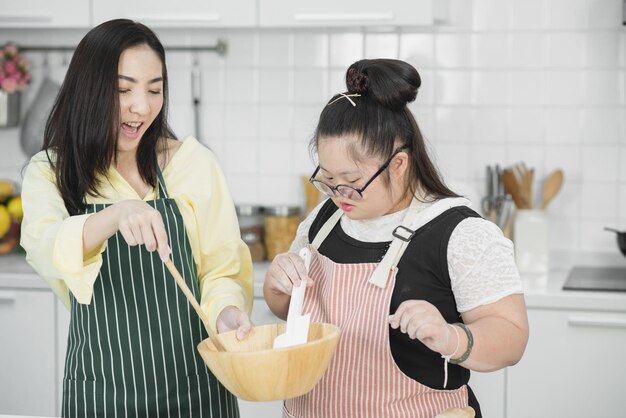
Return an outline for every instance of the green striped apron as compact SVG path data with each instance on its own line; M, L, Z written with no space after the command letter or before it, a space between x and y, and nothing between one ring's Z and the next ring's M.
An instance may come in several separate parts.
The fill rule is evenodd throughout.
M237 418L239 414L236 398L222 386L204 364L196 349L196 345L208 336L200 320L167 270L156 252L148 252L144 246L129 246L119 232L110 238L103 254L103 263L94 287L90 305L79 304L71 294L71 316L64 374L62 416L67 417L212 417ZM181 215L175 201L169 197L161 172L157 169L160 198L146 202L161 213L168 235L173 261L195 296L199 297L198 277ZM109 204L94 204L89 206L84 213L95 213Z

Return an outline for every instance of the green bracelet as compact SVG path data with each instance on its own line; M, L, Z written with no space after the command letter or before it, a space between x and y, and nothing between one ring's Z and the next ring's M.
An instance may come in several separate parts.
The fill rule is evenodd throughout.
M472 350L473 346L473 336L469 327L463 323L455 323L451 325L457 325L462 328L465 332L468 338L467 349L462 356L457 359L450 359L448 363L454 364L458 364L464 362L469 356Z

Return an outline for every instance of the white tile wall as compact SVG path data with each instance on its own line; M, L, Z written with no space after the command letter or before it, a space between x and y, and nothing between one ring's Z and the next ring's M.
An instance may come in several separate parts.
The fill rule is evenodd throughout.
M323 29L300 30L160 31L164 43L192 42L211 45L218 37L228 41L228 53L224 58L213 54L168 53L171 82L171 122L180 138L194 133L190 70L196 59L202 69L201 138L218 155L236 202L267 204L303 204L301 177L309 175L315 164L307 147L322 107L333 94L344 90L345 69L360 58L388 57L404 59L419 69L423 84L415 104L410 106L449 185L477 201L484 192L484 165L499 163L504 165L522 161L535 168L536 196L545 176L559 166L565 171L565 185L548 210L551 217L551 246L555 249L604 249L615 252L614 236L601 230L604 225L626 229L626 30L621 25L621 0L456 0L451 2L453 26L412 29L359 30ZM1 129L0 177L18 180L26 159L19 146L19 129ZM40 45L46 39L63 44L80 38L83 33L0 31L0 44L9 40ZM52 76L62 81L70 54L51 53L48 58ZM33 100L42 71L43 54L30 54L34 64L35 81L25 96L24 108Z
M398 58L399 44L399 35L395 33L387 33L383 34L377 33L365 35L365 58Z
M545 127L546 113L543 108L536 106L530 107L521 107L511 108L509 111L508 139L510 143L543 143L545 136Z

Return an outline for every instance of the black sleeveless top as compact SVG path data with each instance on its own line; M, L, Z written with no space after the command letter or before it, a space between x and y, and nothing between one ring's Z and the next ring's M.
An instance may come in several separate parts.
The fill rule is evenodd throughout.
M392 315L403 301L417 299L428 301L436 307L448 323L462 322L452 291L447 260L448 242L453 231L460 222L469 217L481 217L476 212L465 206L459 206L447 210L417 230L407 247L397 266L398 270L389 310ZM440 354L431 350L419 341L411 339L405 334L389 327L390 347L394 360L401 371L411 378L433 389L443 389L444 374L443 361ZM380 262L388 249L391 242L365 242L356 240L345 233L338 222L319 248L319 252L333 261L341 264ZM320 209L310 228L308 238L311 243L324 224L338 208L329 198ZM456 389L469 382L470 371L458 365L448 364L448 383L446 389ZM480 407L470 388L469 403L476 411L476 417L480 417Z

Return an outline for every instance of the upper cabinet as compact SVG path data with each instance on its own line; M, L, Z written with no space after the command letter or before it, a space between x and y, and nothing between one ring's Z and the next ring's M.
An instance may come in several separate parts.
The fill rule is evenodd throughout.
M90 27L91 23L90 14L90 5L89 1L81 0L29 0L25 1L4 1L0 10L0 27L5 28L79 28Z
M387 26L421 26L433 24L433 0L315 0L179 0L174 2L167 0L25 0L6 2L0 10L0 28L87 28L115 18L127 18L139 21L151 27L160 28L265 28Z
M257 2L249 0L179 0L174 2L161 0L139 0L135 1L121 0L93 0L93 6L94 26L105 21L116 18L127 18L139 21L151 27L169 27L173 28L188 27L200 28L209 27L255 27L257 22Z
M314 1L306 0L259 0L259 26L264 27L326 27L349 26L410 26L433 25L433 19L432 0L390 0L386 1L374 0L318 0Z

